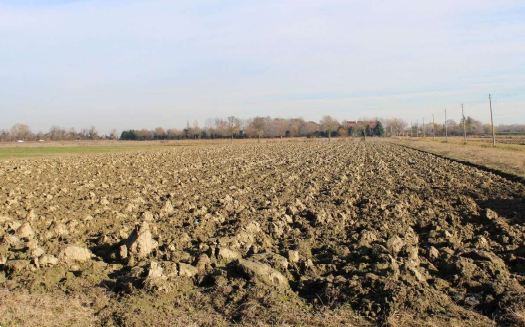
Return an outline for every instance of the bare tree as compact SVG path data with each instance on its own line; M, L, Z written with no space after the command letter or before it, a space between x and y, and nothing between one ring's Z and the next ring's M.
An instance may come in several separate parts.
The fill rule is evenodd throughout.
M81 139L87 139L89 134L89 131L86 129L81 129L79 133L78 134L78 138Z
M289 128L290 136L295 137L300 136L300 133L301 127L305 125L306 123L303 118L292 118L288 120L289 124Z
M14 125L13 125L11 129L11 134L14 138L19 140L23 140L28 137L31 133L31 132L28 125L18 123Z
M18 123L11 127L11 135L13 135L16 139L21 140L25 140L29 139L32 134L32 133L28 125Z
M4 129L0 130L0 141L2 142L9 141L11 137L10 138L10 134L8 130Z
M489 123L487 123L483 125L483 132L486 134L490 134L492 132L493 126ZM494 129L497 130L497 129L494 125Z
M209 118L205 120L204 130L207 135L210 136L213 134L214 134L214 120L213 118Z
M134 132L136 135L138 140L152 140L154 137L154 132L150 130L146 129L142 129Z
M166 137L166 133L164 129L165 128L160 127L156 127L154 131L154 135L155 139L164 139Z
M70 128L67 135L68 139L72 140L76 140L78 137L77 133L75 129L75 128L71 127L73 128Z
M49 132L48 133L49 138L54 141L67 139L66 138L67 136L67 131L63 128L56 126L52 126Z
M175 129L168 129L167 132L167 137L171 139L173 139L182 137L183 133L181 130Z
M112 129L110 132L109 138L113 140L119 139L118 138L118 133L117 129Z
M300 135L303 135L310 136L314 134L320 130L320 126L316 122L310 121L306 122L300 126L299 131Z
M392 118L385 121L385 127L387 130L391 130L393 135L392 136L397 135L395 136L401 135L408 125L407 122L402 119L396 118Z
M194 120L192 127L192 134L195 139L199 137L199 136L202 132L202 131L197 120Z
M94 127L96 126L91 126L91 127L88 131L88 135L87 135L89 139L94 140L98 139L99 137L98 130Z
M367 130L369 127L368 121L364 120L360 121L357 121L354 129L357 135L361 134L361 136L362 134L365 141L366 141L367 132L368 132Z
M332 132L336 130L340 125L340 123L334 118L328 115L324 115L320 122L320 124L322 129L327 132L329 140L330 142Z
M252 126L253 126L257 134L258 138L258 142L260 142L260 138L265 128L266 121L265 118L261 117L255 117L252 122Z
M225 120L221 118L216 117L215 119L214 117L213 127L214 125L213 131L214 129L214 134L220 137L225 137L228 135L229 127L228 122Z
M282 118L275 118L273 122L273 123L275 127L276 136L282 137L286 135L286 131L289 130L290 125L289 124L287 120Z

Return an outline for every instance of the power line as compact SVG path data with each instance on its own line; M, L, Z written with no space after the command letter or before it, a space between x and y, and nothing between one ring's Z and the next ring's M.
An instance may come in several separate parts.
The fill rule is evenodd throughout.
M507 98L518 95L524 93L525 93L525 86L515 89L515 90L500 94L496 94L492 97L494 98L503 99L503 98Z

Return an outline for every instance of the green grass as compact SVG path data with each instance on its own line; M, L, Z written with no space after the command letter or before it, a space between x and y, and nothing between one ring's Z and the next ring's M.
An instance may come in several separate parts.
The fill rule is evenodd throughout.
M142 146L132 145L118 145L114 146L109 146L33 146L11 147L0 147L0 160L25 159L49 157L59 157L75 155L90 154L113 153L129 151L139 151L159 149L164 147L157 145L146 145Z

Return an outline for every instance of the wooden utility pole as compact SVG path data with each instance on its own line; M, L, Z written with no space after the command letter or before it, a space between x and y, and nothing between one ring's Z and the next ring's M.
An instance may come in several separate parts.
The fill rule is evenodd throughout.
M492 136L493 140L492 145L495 146L496 146L495 129L493 121L493 114L491 100L491 94L489 94L489 98L490 110L491 120Z
M432 128L433 134L433 141L435 141L435 119L434 114L432 114L433 122Z
M448 128L447 124L448 126L447 121L447 109L445 109L445 130L446 142L448 142Z
M464 144L467 144L466 131L466 120L464 114L464 106L465 105L461 104L462 110L463 122L464 138Z

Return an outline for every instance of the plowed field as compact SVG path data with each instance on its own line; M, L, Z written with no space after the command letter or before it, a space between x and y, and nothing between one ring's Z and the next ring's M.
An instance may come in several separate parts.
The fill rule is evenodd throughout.
M402 326L468 326L519 325L525 299L525 186L478 169L393 144L370 142L300 142L186 147L169 150L97 155L0 163L0 287L15 295L22 291L42 295L49 294L81 297L98 325L109 326L293 325ZM3 323L17 326L13 313L0 318Z

